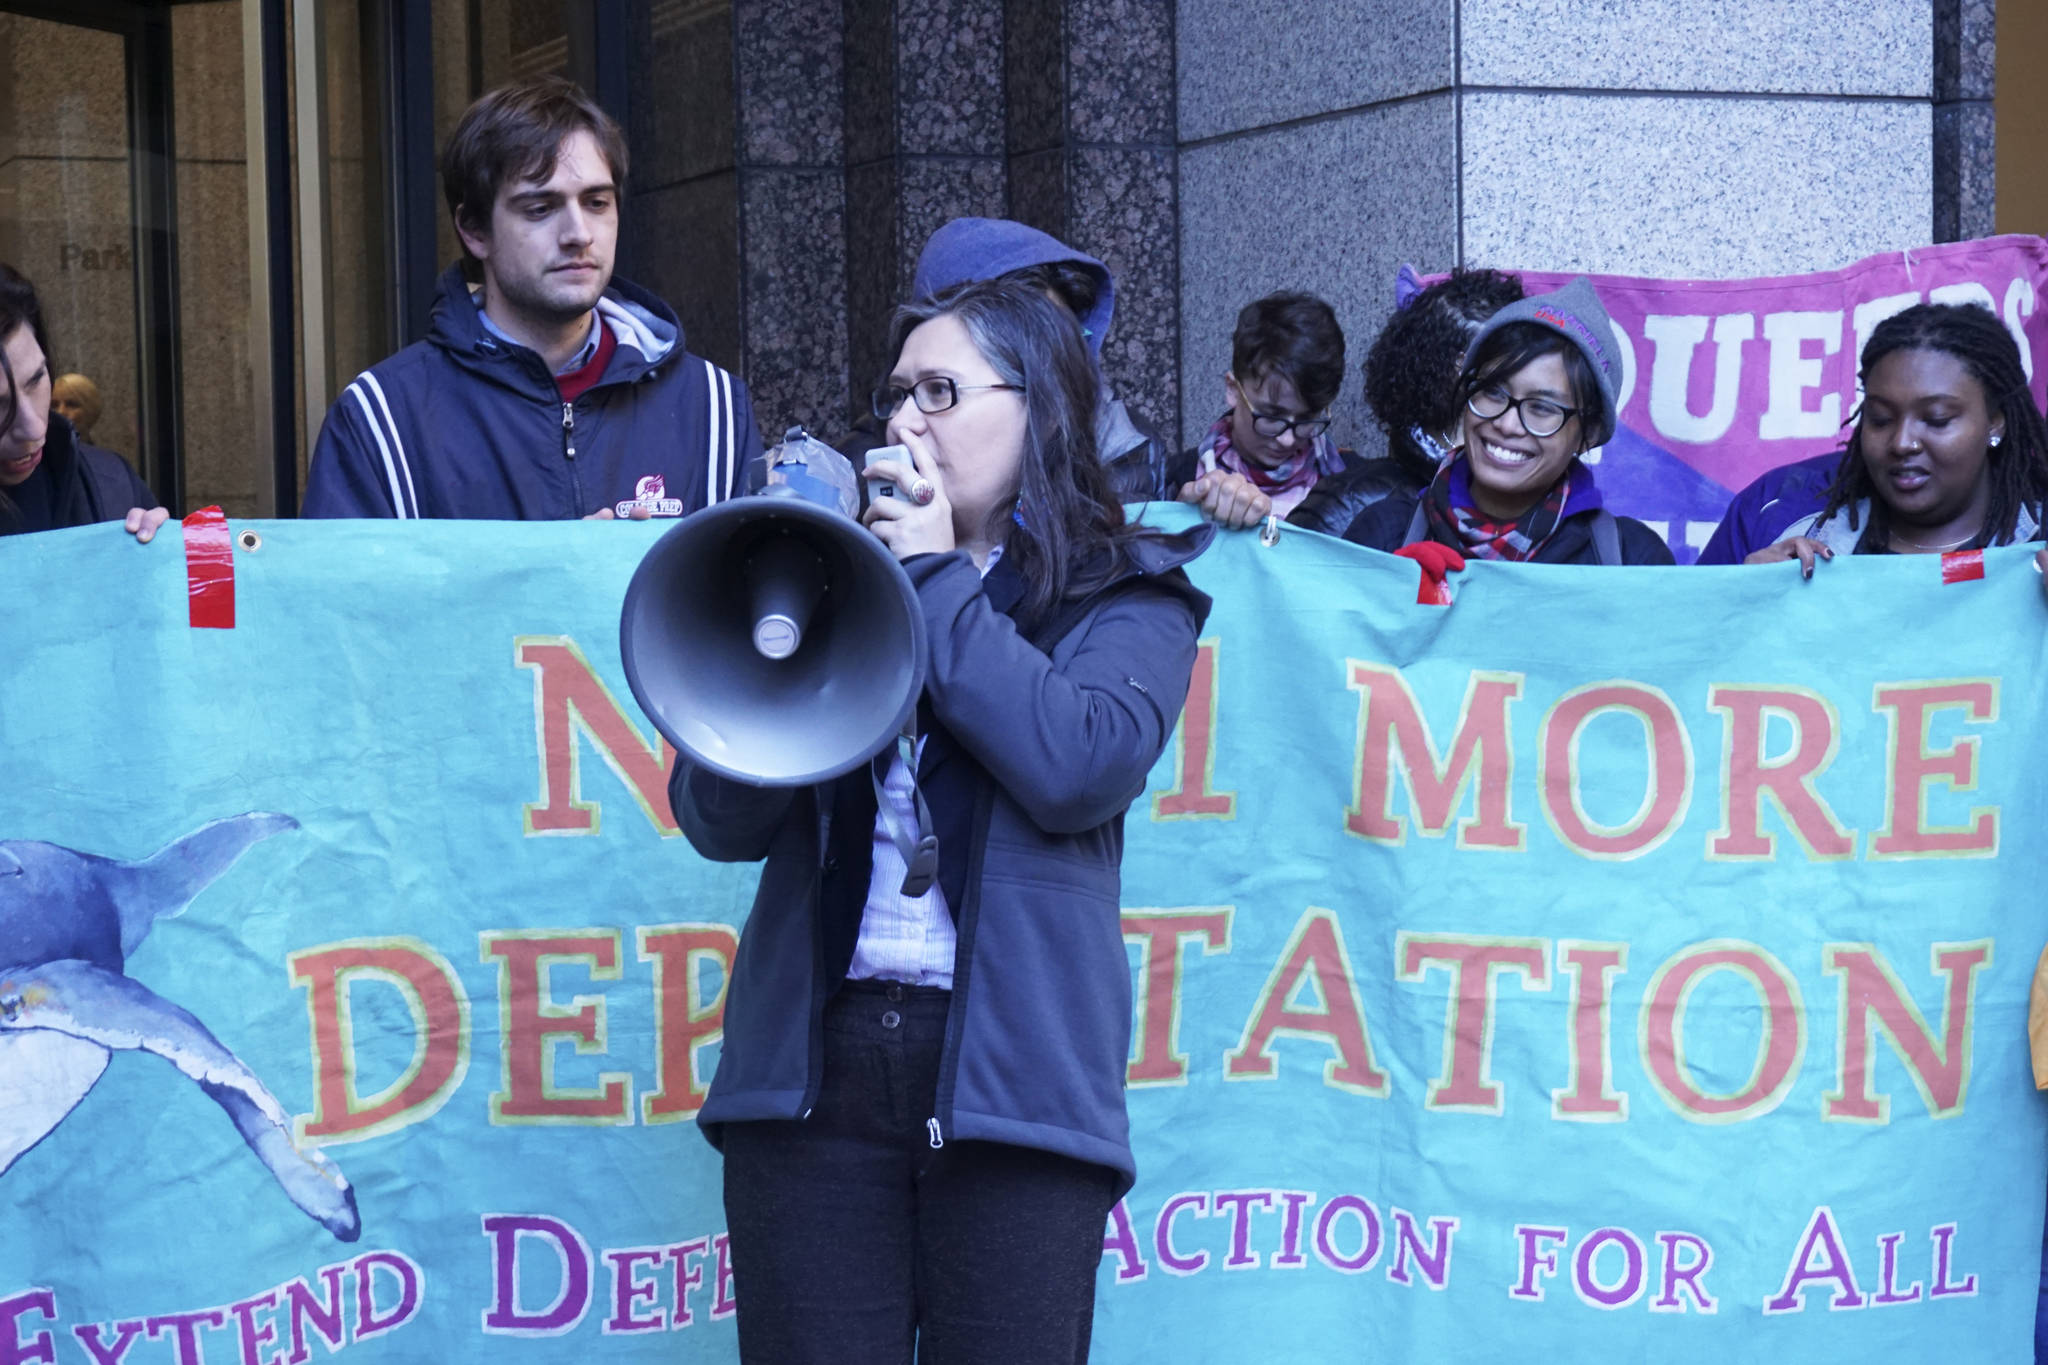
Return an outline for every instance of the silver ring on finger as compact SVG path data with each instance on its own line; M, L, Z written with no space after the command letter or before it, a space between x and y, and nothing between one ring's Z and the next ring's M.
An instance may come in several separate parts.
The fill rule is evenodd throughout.
M913 502L920 506L930 505L936 495L936 485L928 478L920 476L911 483L908 491Z

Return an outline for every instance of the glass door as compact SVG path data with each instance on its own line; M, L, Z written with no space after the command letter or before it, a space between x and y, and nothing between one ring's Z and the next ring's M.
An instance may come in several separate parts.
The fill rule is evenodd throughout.
M89 439L128 457L166 500L180 496L182 479L172 236L173 168L161 152L168 135L168 72L160 62L167 34L164 13L138 5L74 0L63 4L0 4L0 257L34 282L45 315L54 373L84 375L98 395L98 410L89 420Z

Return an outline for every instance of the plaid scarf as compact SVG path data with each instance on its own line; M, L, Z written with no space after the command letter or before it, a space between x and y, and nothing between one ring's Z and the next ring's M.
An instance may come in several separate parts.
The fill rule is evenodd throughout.
M1603 501L1589 470L1574 460L1565 477L1558 479L1541 501L1510 522L1493 521L1477 509L1472 499L1468 456L1461 455L1441 469L1422 497L1429 538L1478 559L1532 561L1568 517L1600 508Z
M1271 470L1236 453L1229 433L1233 410L1227 410L1212 426L1199 448L1198 473L1210 473L1219 468L1240 474L1275 502L1277 511L1283 501L1289 509L1298 502L1320 477L1340 473L1344 466L1336 445L1327 431Z

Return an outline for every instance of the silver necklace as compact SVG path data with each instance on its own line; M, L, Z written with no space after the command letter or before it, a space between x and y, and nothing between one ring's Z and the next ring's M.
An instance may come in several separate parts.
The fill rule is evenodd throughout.
M1901 545L1910 550L1922 552L1945 552L1959 548L1975 538L1980 532L1970 533L1952 542L1941 544L1929 544L1907 539L1892 531L1888 537L1895 545Z

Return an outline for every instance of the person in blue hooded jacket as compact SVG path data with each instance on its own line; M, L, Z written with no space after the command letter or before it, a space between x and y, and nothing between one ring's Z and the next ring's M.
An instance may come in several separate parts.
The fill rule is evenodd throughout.
M309 517L538 519L682 516L726 499L761 444L745 386L738 378L686 350L681 324L664 302L613 274L627 155L619 127L572 83L550 76L489 92L465 111L442 158L444 193L466 256L442 278L429 336L366 371L346 388L328 413L313 455L302 513Z
M731 972L721 1056L698 1122L724 1154L724 1188L743 1361L1055 1365L1086 1360L1105 1216L1135 1179L1124 1096L1133 999L1119 916L1123 818L1176 724L1209 602L1181 572L1215 528L1169 537L1128 522L1094 451L1095 374L1075 320L1035 287L994 281L903 307L893 328L895 362L874 403L912 462L881 461L866 474L899 492L872 498L864 520L902 563L922 608L929 644L916 733L842 778L801 790L749 787L678 759L669 790L677 821L700 854L725 861L767 860Z
M920 253L913 280L913 297L926 300L964 283L1002 279L1027 284L1046 292L1075 316L1090 353L1097 361L1115 315L1115 280L1104 263L1020 222L961 216L935 230ZM1127 501L1173 498L1177 491L1164 488L1164 469L1170 453L1161 442L1136 424L1125 405L1112 394L1106 378L1101 378L1094 414L1096 447L1118 494Z

